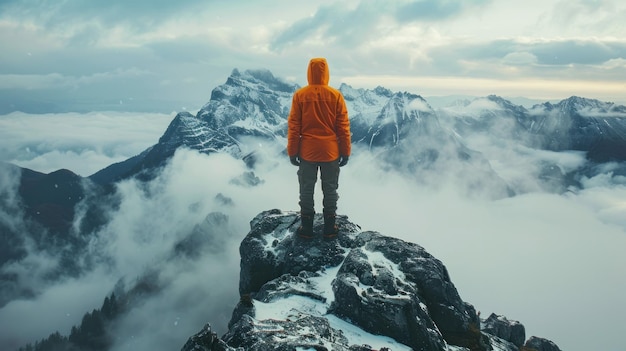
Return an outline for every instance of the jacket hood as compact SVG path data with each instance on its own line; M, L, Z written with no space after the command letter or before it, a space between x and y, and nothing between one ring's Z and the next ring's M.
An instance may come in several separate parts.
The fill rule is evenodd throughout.
M308 67L307 76L308 84L313 85L328 85L329 81L329 70L327 62L325 58L314 58L310 60Z

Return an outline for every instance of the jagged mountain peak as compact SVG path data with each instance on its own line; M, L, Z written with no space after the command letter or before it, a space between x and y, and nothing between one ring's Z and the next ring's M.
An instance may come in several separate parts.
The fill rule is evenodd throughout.
M226 351L233 350L303 350L366 351L390 349L396 351L422 350L426 351L465 350L485 351L495 349L502 351L517 351L525 339L524 327L518 322L500 318L491 318L484 322L484 331L480 318L472 305L462 300L443 263L418 245L372 231L364 231L345 216L337 216L337 222L341 235L335 240L328 241L320 238L303 241L293 235L299 224L298 212L275 210L263 211L250 222L251 230L241 243L240 301L234 309L227 333L220 339L207 325L184 345L183 351L206 349ZM314 220L314 232L322 232L323 218L319 213ZM536 345L543 345L548 340L542 339Z
M394 93L390 97L392 101L402 102L408 107L412 109L419 109L424 110L425 105L428 110L433 110L423 97L417 94L405 91L402 92L398 92ZM414 105L416 100L420 102L418 105ZM421 104L425 103L426 105Z
M346 83L342 83L339 88L343 95L345 99L349 101L354 100L364 95L372 95L389 98L393 95L393 92L390 90L381 86L378 86L372 90L368 89L360 88L354 88Z
M583 117L626 117L626 106L618 105L612 102L603 102L596 99L591 99L574 96L558 103L556 106L562 110L578 114Z
M405 122L431 117L436 118L436 113L424 98L419 95L407 92L396 92L389 98L388 102L384 105L378 118L379 122L385 123L392 121L400 126Z
M386 96L390 97L392 95L392 91L388 89L381 86L377 86L374 90L374 92L380 95Z
M203 122L201 119L188 112L184 111L177 114L168 127L166 131L159 141L159 145L169 146L168 147L172 153L177 148L183 145L196 150L203 143L206 136L211 133L211 132Z
M441 127L436 113L428 103L421 96L406 92L397 92L392 95L383 106L368 132L366 139L370 147L391 146L396 146L403 140L421 135L433 133L438 134L445 133Z
M626 106L616 104L612 102L605 102L595 99L586 98L577 96L572 96L563 100L562 100L555 104L547 102L533 106L530 110L535 114L548 113L556 111L561 114L570 116L591 117L626 117Z
M277 78L268 70L247 70L241 74L236 68L225 83L215 88L212 92L210 101L201 108L196 117L202 119L211 128L215 130L222 129L229 134L246 133L250 130L254 136L271 136L275 131L275 127L283 122L286 118L292 95L298 85L287 83Z
M584 98L576 96L572 96L568 98L563 100L562 100L555 104L549 102L536 106L548 112L552 112L555 111L559 113L572 116L581 115L581 112L586 110L593 109L599 109L604 110L605 104L597 100L593 99Z
M580 108L590 106L598 106L604 104L604 103L596 99L593 99L576 96L572 96L568 98L561 101L556 104L556 106L563 107L568 106Z
M511 101L499 96L495 95L490 95L485 98L487 99L494 102L500 107L504 109L506 109L514 111L524 111L526 110L523 106L517 105L511 102Z
M277 77L268 69L249 69L242 72L235 68L227 80L226 85L240 85L249 84L264 85L273 90L282 92L293 93L298 86L295 84L289 83Z
M468 341L481 338L470 331L470 325L479 326L478 318L473 308L461 300L443 264L418 245L369 231L364 232L344 216L338 216L337 223L342 235L335 241L314 240L306 242L301 241L293 234L299 224L297 213L271 210L260 214L251 221L251 231L242 242L240 248L241 260L240 293L245 297L235 310L224 339L231 347L260 350L276 349L279 345L285 349L318 345L326 350L349 350L351 345L365 344L375 335L381 335L381 344L371 346L375 349L390 347L394 350L409 350L408 346L416 350L444 350L446 343L460 343L464 334ZM285 338L275 338L265 333L266 329L283 330ZM323 216L317 215L314 222L314 232L322 231Z
M343 95L347 105L349 114L351 121L355 121L358 123L365 123L369 126L377 118L380 111L380 107L387 103L387 101L394 95L391 91L382 87L378 87L373 90L360 88L356 89L344 83L340 86L339 90Z
M495 95L487 95L489 96L475 98L470 100L466 99L457 100L452 104L444 108L439 109L439 111L451 116L457 116L465 119L469 118L478 119L492 118L498 115L502 115L503 112L508 115L520 116L527 112L526 108L515 104L505 98Z

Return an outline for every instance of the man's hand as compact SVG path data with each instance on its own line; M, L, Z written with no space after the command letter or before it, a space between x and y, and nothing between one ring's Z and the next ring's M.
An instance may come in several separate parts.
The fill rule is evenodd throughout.
M349 157L350 156L345 156L341 155L339 159L339 167L343 167L344 166L348 163Z
M300 159L298 155L293 155L295 156L290 156L290 162L295 166L300 166Z

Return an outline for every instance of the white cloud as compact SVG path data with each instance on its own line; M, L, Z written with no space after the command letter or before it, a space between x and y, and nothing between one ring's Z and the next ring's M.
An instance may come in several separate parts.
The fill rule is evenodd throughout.
M284 160L280 164L270 159L260 168L272 170L261 185L251 188L235 184L231 181L247 170L243 162L223 154L208 156L185 150L179 150L161 175L146 185L130 180L120 183L118 189L121 200L119 208L108 213L112 221L99 231L85 255L99 264L95 270L80 277L53 282L46 281L43 276L57 264L56 258L31 251L25 259L6 268L4 273L14 273L25 288L32 289L36 295L33 299L15 300L0 310L0 322L11 327L0 330L0 344L22 346L27 341L33 342L56 331L67 335L71 326L79 324L83 314L101 306L103 298L110 294L119 278L123 279L129 288L145 271L156 270L165 289L133 310L118 326L119 338L113 350L135 350L152 349L157 345L168 348L180 348L187 338L209 321L217 331L224 332L234 306L238 298L239 244L249 229L249 221L258 213L269 208L288 208L297 202L297 194L276 189L293 189L297 187L294 167ZM229 220L212 238L202 237L210 242L195 261L173 254L173 247L204 221L207 214L217 211L226 214ZM231 199L234 206L225 205L217 199L218 194ZM14 189L14 183L7 178L6 191ZM30 317L36 312L45 314L34 320Z
M626 278L622 272L626 259L620 252L626 243L626 229L624 199L626 188L606 178L602 187L586 189L577 194L559 195L538 191L524 195L497 201L470 200L462 196L451 183L440 191L421 187L402 178L373 171L366 172L367 167L355 157L355 163L342 174L340 209L365 230L374 230L420 244L446 265L462 298L471 303L486 316L494 312L522 322L526 328L527 336L535 335L553 340L564 350L611 349L622 343L613 335L621 335L621 317L626 311L621 296L626 286ZM515 165L516 156L511 154L510 166L518 166L517 172L522 173L529 162L523 160ZM604 321L599 324L578 323L581 310L591 319ZM594 334L601 338L588 338Z
M480 99L475 99L470 102L466 107L458 107L459 112L464 113L469 113L470 115L484 113L482 112L490 110L495 111L499 111L504 109L494 101L489 99L483 98L478 98Z
M626 68L626 59L622 58L614 58L616 59L611 59L605 62L606 63L602 66L606 69L621 69Z
M8 167L4 164L0 164L0 190L1 208L5 209L8 211L15 211L19 210L19 195L17 191L20 180L20 170L16 167ZM2 218L4 223L9 223L8 219L11 217L6 213L2 212L1 214L7 217Z
M349 165L341 169L339 211L365 230L375 230L422 245L446 265L462 297L484 313L496 312L521 321L526 326L527 334L550 338L566 350L584 350L591 346L586 335L602 335L602 340L590 340L606 349L620 343L610 335L618 335L624 310L620 292L626 289L626 283L620 269L626 262L621 250L626 243L626 224L623 219L625 188L619 180L610 177L590 179L582 192L560 195L538 192L498 201L469 199L461 195L455 183L447 183L438 189L428 188L397 174L381 171L367 153L356 149ZM119 185L122 202L120 208L111 214L112 222L100 232L100 241L94 244L94 250L111 258L114 264L82 278L50 287L43 295L29 302L19 301L0 311L0 318L15 320L16 329L24 325L21 316L46 304L58 305L48 311L52 316L17 336L42 337L62 327L67 329L73 320L51 326L47 322L66 310L74 317L82 309L97 308L114 283L116 277L125 276L127 283L147 268L158 267L166 288L130 314L118 327L123 331L115 350L149 349L159 345L178 348L207 321L222 332L237 299L238 244L249 229L249 221L259 212L269 209L297 210L296 168L276 154L281 145L264 145L256 175L264 181L260 186L249 188L233 184L230 180L246 171L243 163L225 155L208 156L185 150L179 150L161 176L144 186L130 180ZM171 247L212 211L221 211L228 215L229 221L221 253L207 252L196 262L181 259L167 260ZM575 155L528 154L526 160L517 163L519 176L532 177L531 161L552 157L566 167L577 167L579 160ZM605 320L605 324L569 323L580 308L593 320ZM218 193L231 198L234 206L225 206L214 199ZM514 167L521 154L511 153L509 167ZM94 280L101 282L98 290L87 290ZM608 310L616 311L617 320L611 320ZM319 211L321 193L318 187L316 197ZM86 294L81 298L74 293L65 294L69 290Z
M507 64L516 65L523 65L534 64L537 62L537 58L534 54L526 52L513 52L515 53L510 53L506 55L503 59L503 63Z
M0 116L0 160L45 173L51 172L61 168L69 169L82 176L88 176L113 163L120 162L138 154L156 143L174 116L170 114L103 112L96 112L85 114L74 113L61 115L51 114L33 115L15 112L8 115Z
M569 32L587 36L590 32L599 33L599 36L608 36L613 37L619 33L623 33L626 29L622 19L626 9L623 2L608 1L604 0L598 1L587 1L583 0L567 1L560 0L556 2L552 10L545 20L557 25L556 28L560 28L569 27ZM571 26L571 23L576 23L576 26Z
M113 220L100 234L99 252L104 251L115 263L115 272L126 275L130 279L147 269L158 267L163 281L168 282L164 291L131 312L117 327L120 337L113 350L140 350L158 348L178 348L206 322L210 322L218 332L226 332L225 325L238 298L239 244L249 229L249 222L257 213L270 208L287 208L296 201L296 193L276 190L296 187L295 168L285 162L279 164L272 160L259 166L272 171L263 175L263 183L257 187L243 187L231 181L247 170L242 162L224 154L205 156L192 151L180 150L175 155L170 164L159 177L146 186L129 180L119 185L123 203L113 216ZM169 255L173 246L209 213L217 210L229 216L227 227L218 232L211 246L195 262L177 258L162 266L163 258ZM231 199L234 206L225 206L215 198L219 194Z
M25 299L15 300L0 309L0 323L3 327L0 333L0 344L10 349L16 349L24 346L25 342L33 342L48 336L57 331L63 335L69 335L72 326L79 325L84 314L100 307L104 298L115 283L115 279L100 272L94 272L79 279L66 279L53 285L44 285L41 281L35 286L39 288L46 288L37 292L37 297L33 299ZM36 267L29 267L33 269L19 276L23 277L33 273Z
M6 74L0 75L0 89L22 89L26 90L47 89L55 87L65 87L73 85L68 82L66 78L56 72L51 74L41 75L28 75Z
M420 99L415 99L410 102L410 103L408 107L415 110L422 112L427 112L432 111L432 107L431 109L427 102Z
M626 117L626 113L624 112L614 111L610 110L606 111L605 110L593 107L585 107L580 110L580 115L585 117L604 118L617 117L622 118Z

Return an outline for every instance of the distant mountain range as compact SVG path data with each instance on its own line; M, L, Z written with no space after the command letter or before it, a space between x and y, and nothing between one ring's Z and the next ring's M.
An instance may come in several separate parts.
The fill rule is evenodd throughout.
M598 162L625 161L626 155L626 106L578 97L571 97L556 104L546 103L536 105L529 109L515 105L508 101L496 96L489 96L485 99L493 103L490 107L473 114L464 114L463 109L459 109L454 129L462 135L475 132L483 133L487 132L515 138L521 143L533 148L557 151L573 150L585 152L589 161ZM466 100L465 105L473 103Z
M342 83L339 89L345 97L350 116L353 143L355 147L370 150L381 162L381 167L392 168L404 173L418 181L422 181L424 172L446 172L445 165L453 163L460 177L475 174L475 184L468 183L466 191L470 193L486 184L502 196L513 196L516 192L492 168L479 150L471 150L464 142L464 137L479 133L486 133L517 142L528 147L555 151L574 150L585 152L590 163L583 168L568 173L553 164L544 164L543 177L564 191L572 186L577 187L579 178L592 176L602 163L613 162L619 165L613 172L626 175L626 168L623 163L626 159L626 106L573 96L556 104L549 103L539 104L528 109L496 96L458 101L447 108L433 109L423 97L409 92L394 92L383 87L372 89L357 89ZM209 101L194 115L188 112L178 113L157 143L141 153L122 162L111 165L84 179L67 169L46 174L22 168L19 192L26 216L33 220L32 225L51 230L57 250L77 250L88 241L89 232L106 222L98 210L104 204L115 207L117 200L114 193L114 182L133 177L145 180L152 179L180 147L208 154L222 152L244 160L253 173L256 155L255 151L246 140L252 138L286 144L287 119L293 92L299 87L281 80L266 70L249 70L242 72L235 69L225 83L213 90ZM76 204L86 204L79 235L72 235ZM20 256L19 250L3 249L0 264ZM11 230L5 227L0 236L10 242ZM93 199L87 199L86 185L90 194L100 194ZM0 292L0 305L7 301ZM2 167L17 168L6 164Z
M357 90L343 83L338 89L344 94L349 110L353 143L375 151L386 152L392 161L391 167L406 167L413 171L431 167L440 157L462 161L481 157L465 146L461 137L470 132L506 133L531 147L555 151L574 150L586 152L592 162L626 161L626 107L575 96L556 104L546 103L527 109L496 96L485 97L494 105L475 114L464 114L462 109L453 117L457 120L452 131L441 127L440 116L449 114L447 109L434 110L422 96L406 92L393 92L383 87ZM299 86L283 82L267 71L259 70L241 72L235 69L225 83L213 90L210 101L201 108L196 115L186 112L178 113L157 144L139 155L120 163L112 165L89 177L101 185L132 176L149 174L151 170L159 167L181 146L204 153L225 152L241 158L253 156L255 150L245 150L243 140L249 136L273 141L284 142L287 118L293 93ZM512 122L507 130L496 130L503 126L503 120ZM472 101L459 102L468 105Z
M368 149L384 168L394 169L419 182L425 181L421 175L434 172L446 172L448 164L454 164L459 177L474 174L474 183L468 182L466 192L471 193L483 188L486 184L502 197L516 195L516 190L496 173L482 153L467 146L463 138L478 133L486 133L536 149L554 151L574 150L585 153L589 163L583 168L567 173L552 164L546 164L544 173L551 182L559 182L561 190L578 186L581 177L593 175L599 164L616 163L615 171L626 173L626 106L573 96L556 104L545 103L526 108L496 96L457 102L449 107L433 109L422 96L407 92L393 92L385 88L359 89L343 84L338 89L344 94L349 111L355 151ZM115 208L120 203L115 190L115 183L125 179L149 180L155 177L177 150L184 148L203 153L227 153L243 161L253 173L258 154L247 140L252 138L286 144L287 118L293 93L299 86L285 82L266 70L234 70L226 82L213 90L209 101L195 115L188 112L178 113L157 143L132 158L109 166L86 178L80 177L67 169L45 174L7 164L0 166L22 174L18 194L29 228L17 228L0 221L0 240L10 244L0 249L0 266L25 256L20 244L14 240L16 229L30 234L39 245L39 250L53 252L66 258L55 274L59 276L78 274L81 268L72 259L89 241L92 232L107 222L99 209L104 206ZM31 295L9 276L0 276L0 307L17 297ZM81 204L80 223L76 226L77 204ZM16 210L8 207L7 212Z

